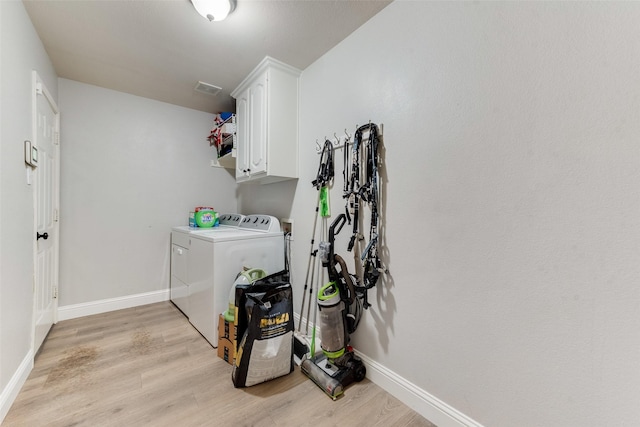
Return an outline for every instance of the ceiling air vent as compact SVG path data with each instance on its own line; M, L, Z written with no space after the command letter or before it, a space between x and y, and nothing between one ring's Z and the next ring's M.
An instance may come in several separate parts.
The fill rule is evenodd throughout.
M196 86L195 85L195 90L199 92L207 94L213 96L217 95L222 89L222 88L217 86L200 81L199 80Z

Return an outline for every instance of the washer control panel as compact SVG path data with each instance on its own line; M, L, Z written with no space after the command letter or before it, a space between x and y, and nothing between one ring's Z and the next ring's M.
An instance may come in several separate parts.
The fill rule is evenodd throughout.
M242 229L246 229L255 231L272 232L280 232L281 230L280 223L278 219L272 216L268 215L255 214L245 216L240 223L239 228Z
M242 221L245 217L244 215L227 213L228 214L221 214L219 217L219 225L232 226L238 227Z

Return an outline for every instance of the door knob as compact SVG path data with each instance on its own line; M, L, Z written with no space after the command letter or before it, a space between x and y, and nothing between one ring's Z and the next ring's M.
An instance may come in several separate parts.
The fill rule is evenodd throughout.
M49 238L47 237L49 237L47 232L46 232L42 234L41 235L38 231L37 233L37 239L38 241L41 237L42 238L46 240Z

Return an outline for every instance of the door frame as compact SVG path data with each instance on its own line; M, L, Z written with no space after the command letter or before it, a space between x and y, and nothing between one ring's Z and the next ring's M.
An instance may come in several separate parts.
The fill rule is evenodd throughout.
M53 324L58 322L58 298L59 276L59 222L60 200L60 111L55 100L40 77L36 70L32 70L32 140L37 148L38 143L36 139L38 123L37 108L38 96L43 96L50 106L55 115L55 127L54 146L56 150L55 163L54 163L52 204L54 220L53 250L54 254L53 273ZM38 245L35 236L37 228L38 196L37 170L32 174L33 190L33 233L33 310L31 334L31 344L34 355L37 350L35 345L37 312L36 307L37 301L36 294L38 281L37 256Z

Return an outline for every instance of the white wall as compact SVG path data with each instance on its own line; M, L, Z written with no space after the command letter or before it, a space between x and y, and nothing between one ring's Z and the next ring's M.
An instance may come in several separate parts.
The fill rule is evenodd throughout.
M640 247L640 85L637 80L640 63L639 3L466 2L418 2L396 1L307 69L301 79L300 158L301 178L297 184L285 183L241 190L242 210L259 210L260 203L286 196L282 215L294 218L294 289L302 290L316 195L310 184L318 165L314 141L370 121L384 124L384 238L390 275L371 295L373 304L354 337L355 347L374 360L464 414L487 426L564 426L635 425L640 417L640 265L638 258ZM342 210L340 161L332 200L334 216ZM343 231L340 252L345 255L347 232Z
M188 213L196 206L211 206L222 212L236 212L236 186L232 171L209 166L216 151L205 141L213 124L213 115L60 78L61 140L60 306L67 306L169 289L170 241L171 226L188 224Z
M33 196L32 187L26 184L23 140L32 139L32 69L37 70L53 97L57 99L57 76L21 2L15 1L0 1L0 421L4 416L27 374L32 362L33 286L33 248L35 231L33 225Z
M640 370L636 369L640 354L640 267L636 259L640 246L638 181L640 88L636 79L640 63L640 5L631 3L444 3L396 1L305 71L301 81L300 181L244 188L239 193L242 213L265 212L294 218L294 287L302 289L316 197L310 183L318 165L314 141L370 120L385 124L385 240L391 274L372 294L373 305L354 337L354 345L370 358L480 423L493 426L555 425L560 426L632 425L640 418ZM235 186L228 172L208 167L211 154L204 139L211 125L208 115L60 79L62 131L61 306L167 289L168 231L194 204L212 204L220 210L235 210ZM56 76L20 2L0 2L0 126L0 385L4 404L10 383L30 351L32 308L32 194L24 179L22 141L30 136L30 70L36 67L55 97ZM334 215L342 209L339 177L332 198ZM211 184L210 198L202 199L202 181ZM203 164L192 162L200 149Z

